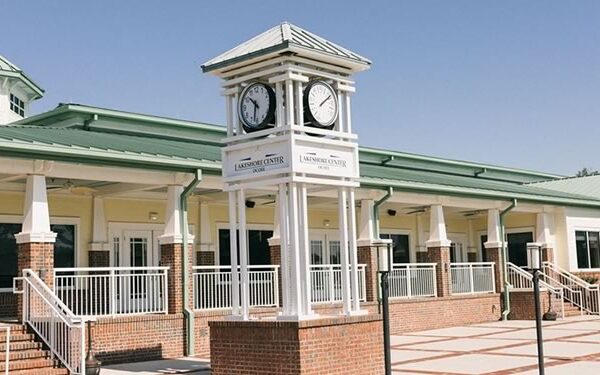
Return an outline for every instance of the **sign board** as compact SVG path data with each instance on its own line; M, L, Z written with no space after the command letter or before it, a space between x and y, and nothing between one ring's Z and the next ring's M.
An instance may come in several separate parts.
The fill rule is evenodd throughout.
M243 145L228 146L223 148L223 176L226 182L252 180L279 174L290 173L298 173L328 179L355 179L359 177L357 144L351 143L344 145L330 145L316 137L299 139L295 137L277 137L271 141L264 139Z

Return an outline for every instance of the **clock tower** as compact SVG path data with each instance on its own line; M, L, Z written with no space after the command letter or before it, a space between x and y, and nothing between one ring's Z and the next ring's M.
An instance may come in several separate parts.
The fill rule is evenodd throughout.
M292 24L285 22L205 63L202 70L222 77L223 93L226 99L228 135L222 150L224 190L229 192L231 238L236 239L235 232L239 227L239 260L234 240L231 247L232 271L235 276L239 262L241 288L233 288L233 299L240 301L241 310L234 309L233 314L245 319L249 319L249 307L245 210L245 190L252 188L271 188L277 190L280 227L288 230L281 230L281 252L282 312L280 319L307 319L315 316L311 308L310 263L310 248L308 238L307 194L310 189L325 185L337 190L339 211L341 273L343 304L343 314L359 314L354 187L358 186L359 169L357 136L352 131L350 96L354 91L353 73L370 68L370 60Z
M282 298L281 311L269 321L262 318L261 324L296 322L296 330L300 322L321 322L325 316L313 310L311 302L312 295L308 211L308 194L313 189L336 191L338 208L341 268L339 278L342 300L340 312L326 315L328 319L361 319L370 323L366 311L360 309L356 238L355 189L359 184L358 136L352 132L351 95L355 90L352 74L368 69L371 62L360 55L290 23L284 22L212 59L202 66L203 71L220 77L226 104L227 132L222 151L224 189L229 195L229 224L231 233L232 315L228 322L211 322L211 350L227 350L216 342L230 336L223 333L237 323L240 329L252 327L256 319L250 315L248 256L246 229L246 192L251 189L270 190L276 194L280 233L280 267ZM279 358L284 347L273 347L273 356ZM248 359L248 366L263 366ZM211 358L223 358L224 353L220 352ZM363 373L355 369L342 373ZM219 364L213 364L213 371L218 372ZM245 347L249 343L238 342ZM261 337L246 331L251 336Z

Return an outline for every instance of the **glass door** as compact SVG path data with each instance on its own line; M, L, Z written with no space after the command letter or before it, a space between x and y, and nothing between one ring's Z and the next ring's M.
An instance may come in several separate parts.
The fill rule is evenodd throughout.
M118 278L119 290L119 306L122 311L139 311L140 308L148 305L148 293L152 291L158 285L148 285L147 270L140 270L129 269L120 271ZM146 267L154 265L159 262L155 253L153 237L151 229L146 231L123 231L123 254L120 258L121 267Z

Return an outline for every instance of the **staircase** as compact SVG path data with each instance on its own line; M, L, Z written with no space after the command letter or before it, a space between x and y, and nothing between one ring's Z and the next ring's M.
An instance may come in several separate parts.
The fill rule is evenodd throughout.
M49 351L45 350L40 342L36 341L35 335L27 332L22 324L15 323L3 324L10 326L9 363L9 370L10 374L28 374L35 375L66 374L70 373L64 368L60 368L57 361L51 359ZM5 374L6 346L6 330L0 330L0 374Z
M597 285L590 284L566 270L561 268L555 264L550 262L543 262L543 280L554 287L561 288L564 293L564 297L566 302L573 307L572 311L579 311L580 314L600 315L600 287Z

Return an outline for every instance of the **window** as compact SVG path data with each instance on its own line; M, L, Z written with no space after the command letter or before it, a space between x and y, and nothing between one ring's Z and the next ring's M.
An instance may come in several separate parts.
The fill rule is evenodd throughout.
M577 231L575 232L576 242L576 246L578 266L579 269L592 268L600 268L600 232Z
M248 264L253 265L268 265L271 263L268 239L273 236L273 231L261 230L248 230L247 233L249 259L248 260ZM218 233L219 237L219 259L220 265L231 265L230 254L230 233L229 229L219 229ZM239 261L239 236L238 238L238 263Z
M409 235L405 234L381 234L380 237L382 239L391 239L393 243L393 254L392 258L394 263L410 263L409 242Z
M0 288L12 288L12 281L13 277L17 276L17 246L15 238L15 234L20 233L22 225L15 223L0 223L0 259L3 259L0 263ZM58 268L63 267L74 267L75 263L75 225L51 225L51 230L58 234L54 246L54 267Z
M25 105L24 101L23 101L15 95L11 93L10 96L10 109L14 112L22 117L26 116L25 115Z

